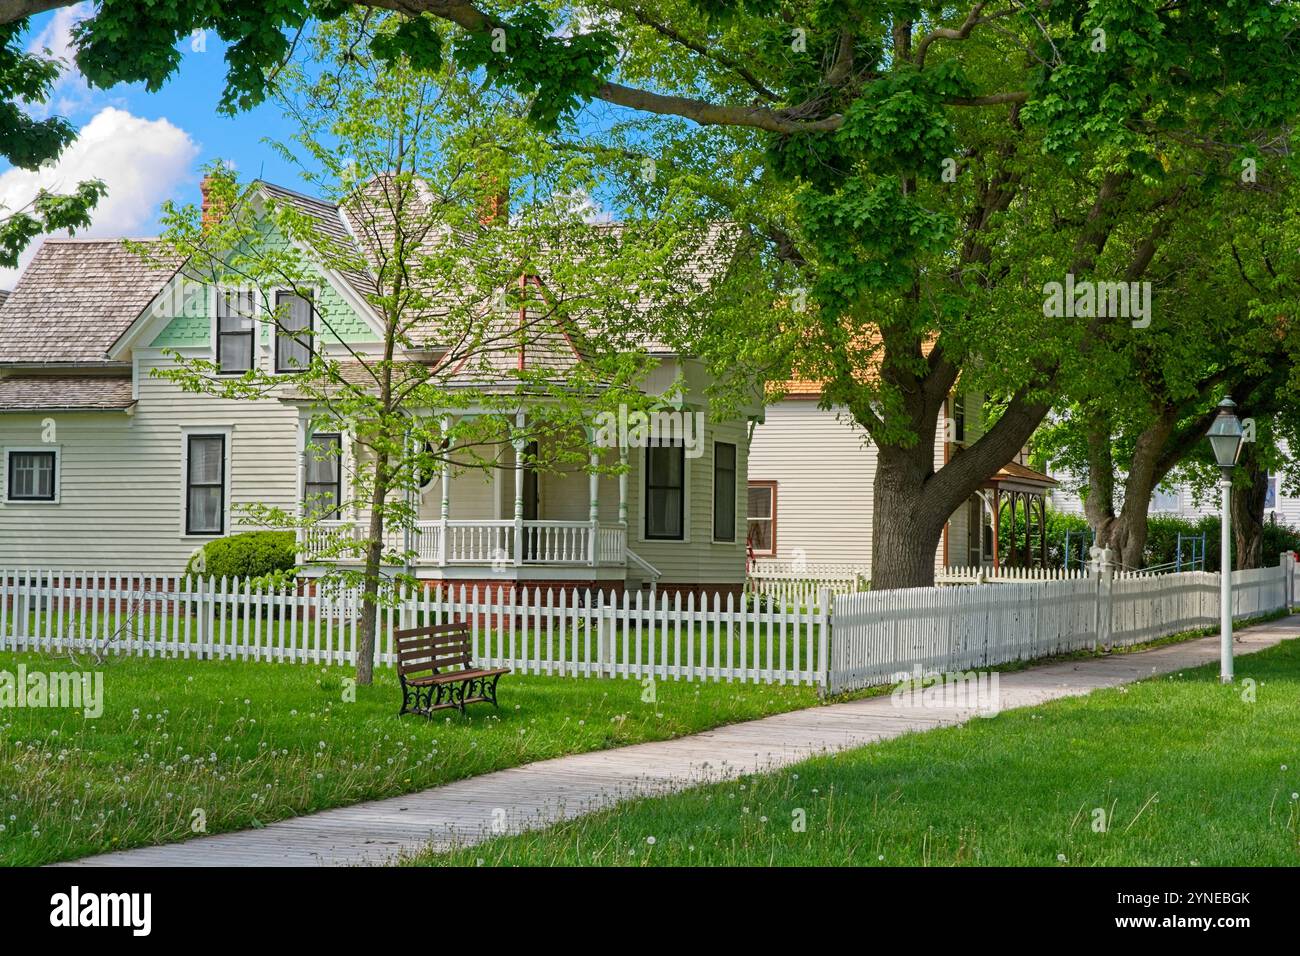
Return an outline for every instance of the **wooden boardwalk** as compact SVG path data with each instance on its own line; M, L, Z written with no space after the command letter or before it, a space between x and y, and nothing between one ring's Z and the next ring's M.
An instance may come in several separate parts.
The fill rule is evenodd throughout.
M413 794L320 812L256 829L202 837L180 843L115 852L64 864L103 866L298 866L380 864L425 848L474 843L497 832L539 827L606 807L634 796L674 791L707 782L778 768L821 753L858 747L909 732L960 723L973 717L973 710L903 708L885 696L782 714L671 740L547 760L476 777ZM1217 635L1146 652L1040 666L999 676L1000 709L1028 706L1218 661ZM1300 614L1240 632L1235 653L1249 654L1300 634Z

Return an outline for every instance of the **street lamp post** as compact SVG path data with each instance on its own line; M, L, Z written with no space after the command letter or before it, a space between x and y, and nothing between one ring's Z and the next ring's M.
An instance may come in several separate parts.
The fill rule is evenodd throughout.
M1231 683L1233 679L1232 621L1232 602L1230 517L1232 474L1241 450L1243 431L1241 423L1235 414L1236 404L1228 397L1218 405L1218 413L1207 434L1217 463L1221 470L1221 555L1220 562L1221 584L1221 683Z

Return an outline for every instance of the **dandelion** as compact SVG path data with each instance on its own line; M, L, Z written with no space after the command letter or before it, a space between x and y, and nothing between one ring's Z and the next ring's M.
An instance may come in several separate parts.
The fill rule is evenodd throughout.
M652 835L646 838L647 844L653 846L656 842L656 838Z
M1064 863L1067 862L1067 856L1063 853L1058 853L1057 858L1058 862Z

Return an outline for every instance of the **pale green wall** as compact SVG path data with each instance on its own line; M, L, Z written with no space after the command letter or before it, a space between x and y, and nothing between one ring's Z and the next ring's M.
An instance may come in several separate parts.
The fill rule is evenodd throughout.
M379 337L373 332L363 317L357 313L319 270L314 270L311 277L318 283L316 305L319 312L318 341L328 344L335 344L341 340L351 343L376 342ZM172 319L149 345L156 348L210 347L212 318L211 295L186 303L183 314ZM277 249L284 249L288 245L282 234L268 224L262 231L262 241ZM261 343L270 343L271 330L268 324L261 327Z

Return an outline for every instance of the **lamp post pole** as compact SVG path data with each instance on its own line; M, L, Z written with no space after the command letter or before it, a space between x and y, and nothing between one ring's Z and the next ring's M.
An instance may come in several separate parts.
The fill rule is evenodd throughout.
M1231 546L1231 479L1226 471L1221 481L1221 545L1220 549L1221 587L1221 665L1220 682L1226 684L1232 683L1234 679L1233 647Z
M1236 414L1236 404L1229 398L1225 398L1219 403L1218 412L1207 433L1215 459L1221 470L1221 544L1220 548L1221 606L1221 683L1233 682L1231 531L1231 497L1232 473L1240 454L1244 429Z

